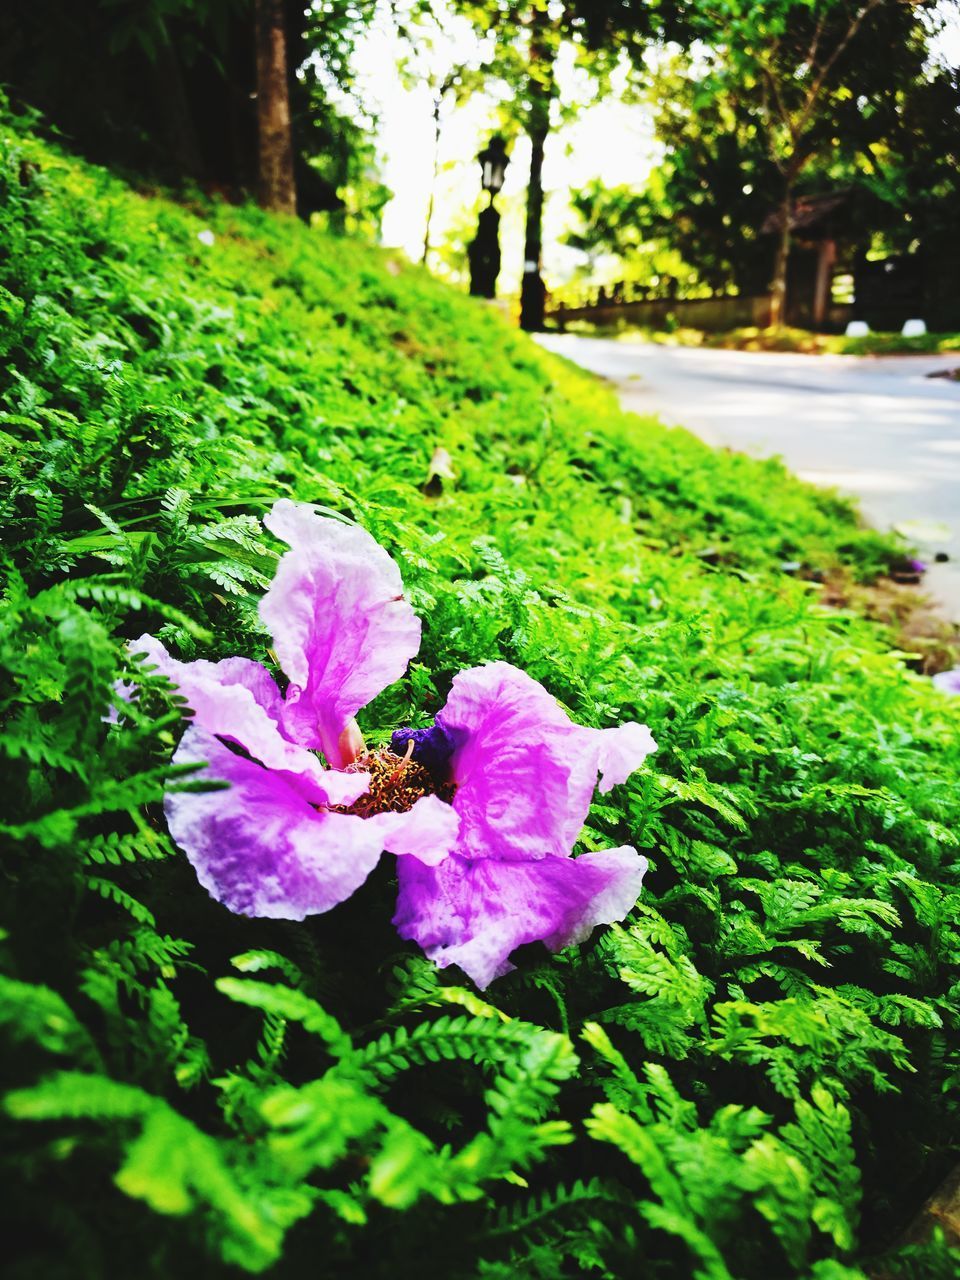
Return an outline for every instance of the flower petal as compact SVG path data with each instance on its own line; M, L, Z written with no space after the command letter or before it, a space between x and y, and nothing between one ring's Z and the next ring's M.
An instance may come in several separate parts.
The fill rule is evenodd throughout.
M270 628L281 666L291 681L281 721L287 734L305 746L321 749L335 768L348 763L339 740L351 717L383 689L401 677L420 645L420 621L404 598L398 566L363 528L320 516L310 505L281 499L264 519L265 526L292 548L281 557L275 578L260 604L260 618Z
M413 858L398 862L399 894L394 924L403 938L415 940L438 966L459 965L481 989L514 967L507 958L518 945L541 940L553 951L586 939L597 924L619 921L635 906L647 860L626 846L571 858L553 856L530 863L489 859L469 860L453 855L432 868Z
M587 816L600 768L604 769L606 789L628 776L654 744L644 726L628 725L602 732L574 724L557 701L526 673L502 661L460 673L453 681L450 696L436 721L457 744L451 759L451 773L458 787L452 804L462 820L458 852L466 857L526 860L569 855Z
M947 694L960 694L960 666L946 671L938 673L932 676L932 685Z
M434 865L443 860L455 847L459 828L459 818L451 806L433 794L419 798L410 809L403 813L386 812L366 819L367 823L375 825L379 832L385 848L397 855L412 855L425 864Z
M351 804L369 787L369 774L338 775L325 769L317 756L283 736L278 721L284 705L274 679L261 664L237 656L213 663L205 660L182 662L172 658L160 642L148 634L129 644L132 653L146 653L149 667L155 667L177 687L192 711L195 726L236 743L263 765L287 775L308 800L316 804Z
M657 745L649 728L636 722L627 722L619 726L602 730L583 729L582 734L590 736L588 740L596 754L596 771L600 773L599 789L601 793L607 793L615 786L623 783L641 764L645 758L656 750Z
M230 789L205 792L168 791L164 805L171 836L187 855L202 884L213 897L233 911L252 916L296 920L328 910L350 896L375 868L385 844L380 831L362 818L316 810L280 775L236 753L201 728L189 727L172 759L175 764L206 762L208 766L197 778L230 782Z

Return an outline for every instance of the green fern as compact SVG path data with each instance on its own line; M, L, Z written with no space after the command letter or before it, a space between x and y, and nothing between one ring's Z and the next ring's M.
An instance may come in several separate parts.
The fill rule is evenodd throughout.
M280 1203L266 1186L250 1193L234 1168L230 1149L201 1131L159 1099L139 1089L101 1076L64 1072L46 1079L34 1088L14 1091L5 1097L6 1110L16 1119L34 1121L58 1119L137 1122L140 1132L126 1148L124 1160L116 1175L116 1184L126 1195L143 1200L157 1213L179 1216L189 1212L198 1200L215 1213L215 1224L223 1234L218 1243L225 1260L252 1272L264 1271L278 1258L285 1228L309 1211L312 1199L307 1191L295 1196L287 1189Z

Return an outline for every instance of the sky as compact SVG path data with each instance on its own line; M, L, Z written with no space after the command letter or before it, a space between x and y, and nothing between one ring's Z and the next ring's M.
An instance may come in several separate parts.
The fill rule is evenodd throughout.
M399 44L386 17L375 22L361 41L355 57L358 96L379 118L376 136L384 180L394 195L384 212L382 239L386 245L401 247L416 261L422 254L433 159L433 94L426 77L441 78L451 65L477 55L479 41L467 21L448 15L432 43L420 42L405 79L398 68ZM597 101L590 82L577 76L569 64L558 68L562 97L591 102L574 121L551 132L545 156L544 269L548 281L557 284L571 275L583 256L559 244L560 234L571 225L568 193L597 178L605 185L641 185L659 155L650 108L641 103L625 104L620 99L622 80L605 100ZM480 188L476 155L494 130L495 100L478 94L462 106L446 110L441 134L440 165L431 240L437 244L449 228L471 224ZM522 268L523 214L530 145L521 137L514 145L504 187L497 201L502 214L501 238L503 249L502 288L519 279ZM960 7L955 0L945 0L941 7L949 23L934 55L960 66Z

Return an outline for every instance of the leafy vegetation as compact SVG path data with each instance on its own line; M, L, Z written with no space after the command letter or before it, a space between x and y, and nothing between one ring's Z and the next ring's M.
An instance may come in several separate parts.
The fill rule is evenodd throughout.
M275 95L257 77L257 50L263 31L264 0L88 0L81 11L68 0L13 0L0 11L0 82L15 101L39 111L91 159L177 183L228 193L256 191L260 178L258 106ZM303 5L271 0L272 17L281 15L292 102L287 126L301 215L321 213L337 226L375 228L388 193L377 176L375 148L367 132L370 121L356 100L353 61L356 45L374 18L376 0Z
M686 433L619 413L609 393L506 329L495 310L457 296L391 255L247 209L176 206L65 157L6 121L0 143L0 442L4 591L0 619L0 739L5 773L2 992L6 1241L25 1235L17 1277L218 1275L515 1277L610 1276L854 1279L881 1252L886 1275L948 1274L941 1244L895 1248L902 1229L956 1157L960 1011L957 824L960 801L958 707L904 667L875 626L818 604L817 587L781 573L784 558L869 578L899 553L834 498L801 485L776 465L711 451ZM646 720L662 746L649 767L592 809L582 848L634 843L651 858L644 895L629 920L556 957L528 947L484 998L401 943L389 925L394 890L388 859L345 906L299 925L233 916L209 899L164 831L162 787L204 785L170 769L181 713L166 684L150 676L120 727L107 722L116 681L132 670L125 640L151 629L181 657L245 654L271 663L255 606L278 556L257 518L284 493L357 518L396 556L425 630L420 661L364 713L367 736L429 720L460 667L502 656L531 671L585 724ZM453 467L430 467L441 445Z
M851 276L859 316L878 328L898 329L910 316L924 316L930 328L945 333L960 326L956 306L958 261L953 233L957 203L960 75L939 46L936 17L886 0L847 4L826 0L777 0L760 6L725 0L718 4L688 6L689 30L671 32L671 46L647 49L644 88L663 155L642 184L605 185L597 179L570 196L578 225L563 239L587 255L578 280L562 289L570 306L598 286L655 297L753 296L779 292L788 255L791 263L787 317L789 326L811 323L816 244L828 238L834 245L833 277ZM889 267L914 285L909 294L876 284L869 261L890 256ZM771 332L759 340L814 350L819 336ZM853 296L839 279L836 302Z
M931 354L960 352L960 334L930 333L909 338L897 333L871 333L863 337L848 337L837 334L822 334L807 330L788 327L772 328L745 327L716 333L682 326L670 329L657 329L642 327L623 328L624 334L637 334L645 340L666 345L701 346L712 348L758 351L777 351L816 354L881 355L890 354ZM578 323L568 327L588 331L593 327Z

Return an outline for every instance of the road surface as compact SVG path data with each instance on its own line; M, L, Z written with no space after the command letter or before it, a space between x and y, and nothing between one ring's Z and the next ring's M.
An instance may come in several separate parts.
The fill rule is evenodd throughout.
M543 346L614 382L624 408L687 427L711 445L728 446L756 456L779 455L795 473L817 484L833 486L858 498L866 518L880 528L902 527L920 547L922 558L931 561L938 550L951 556L946 564L933 564L923 585L960 622L960 382L925 375L960 366L960 355L863 357L742 352L656 345L636 340L552 334L541 336Z

